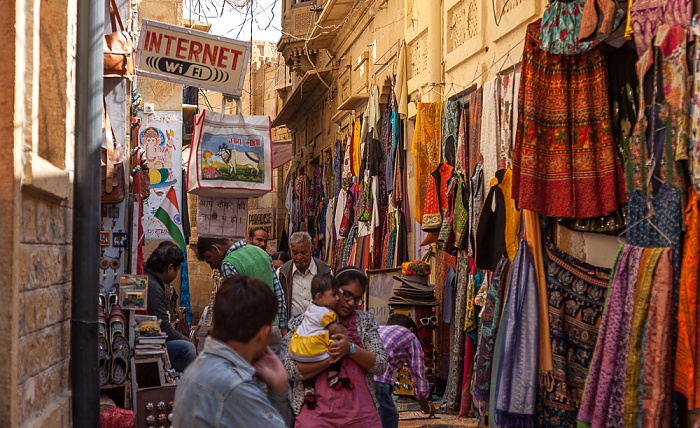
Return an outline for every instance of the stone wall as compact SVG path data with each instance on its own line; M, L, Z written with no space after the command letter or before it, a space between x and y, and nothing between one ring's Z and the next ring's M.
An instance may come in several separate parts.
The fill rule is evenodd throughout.
M3 279L0 303L0 322L3 326L0 346L0 426L67 427L71 425L69 372L71 296L72 179L74 146L76 4L68 0L41 2L37 0L20 0L3 6L7 13L0 14L0 23L5 30L0 33L0 52L4 61L0 73L0 95L10 108L10 113L0 116L0 129L6 140L0 147L0 167L6 173L0 183L0 232L4 240L0 255L0 273Z

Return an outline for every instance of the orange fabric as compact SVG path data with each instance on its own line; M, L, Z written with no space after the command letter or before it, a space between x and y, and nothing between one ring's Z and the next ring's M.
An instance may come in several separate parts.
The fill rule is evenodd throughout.
M361 142L360 138L361 130L361 123L359 118L354 121L352 138L351 147L351 169L352 175L356 177L359 176L360 169L361 163ZM365 177L361 177L362 180Z
M508 259L513 261L518 249L520 238L519 238L521 226L521 211L517 209L516 202L512 197L512 179L513 177L511 169L506 169L501 183L498 183L498 177L493 177L490 182L490 186L498 185L503 193L506 208L505 241ZM531 248L531 252L535 255L535 249ZM541 253L541 250L537 252Z
M441 134L442 103L417 103L416 119L411 151L414 156L415 173L416 183L414 215L414 219L423 219L423 209L429 188L431 173L437 169L441 159Z
M700 259L700 217L698 209L699 196L695 189L690 189L688 195L688 201L685 212L685 223L687 230L685 236L682 256L677 323L678 332L677 341L674 386L676 390L684 395L687 399L689 411L700 406L700 364L695 363L700 354L698 335L698 267Z
M539 369L540 375L545 375L552 372L553 368L549 316L549 307L546 277L543 258L543 248L539 220L539 216L536 212L528 210L522 210L522 214L525 231L525 239L530 249L536 274L538 287L539 317Z

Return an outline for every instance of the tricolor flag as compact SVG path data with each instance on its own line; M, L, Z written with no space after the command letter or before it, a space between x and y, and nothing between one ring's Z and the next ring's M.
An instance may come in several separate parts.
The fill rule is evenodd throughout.
M177 199L177 195L173 187L171 187L154 215L158 219L165 225L174 242L184 250L186 249L186 244L183 233L179 207Z

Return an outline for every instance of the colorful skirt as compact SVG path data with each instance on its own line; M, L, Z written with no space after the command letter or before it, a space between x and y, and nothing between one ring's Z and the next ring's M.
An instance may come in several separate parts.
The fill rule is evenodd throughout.
M519 92L518 122L513 158L513 198L517 200L521 209L528 209L550 217L580 218L604 216L614 211L627 200L624 177L612 134L607 85L607 68L601 46L577 55L551 55L539 48L540 21L528 25L522 65L522 79Z

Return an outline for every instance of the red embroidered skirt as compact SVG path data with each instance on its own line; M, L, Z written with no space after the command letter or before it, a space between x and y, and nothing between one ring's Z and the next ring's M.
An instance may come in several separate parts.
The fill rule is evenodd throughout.
M519 94L519 112L513 160L513 198L517 200L521 209L528 209L550 217L581 218L604 216L618 209L619 205L627 200L624 177L613 139L608 98L608 72L601 46L577 55L551 55L539 48L540 21L528 25L522 65L522 78Z

